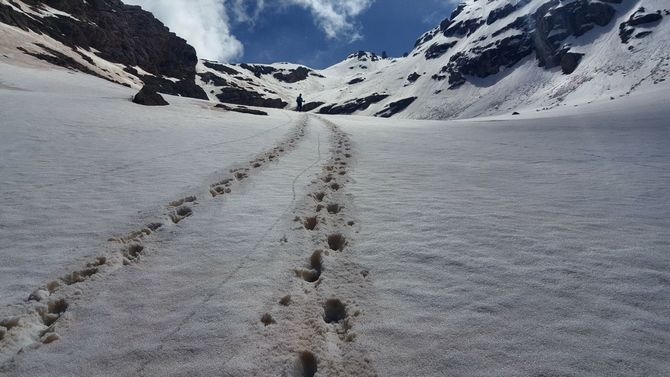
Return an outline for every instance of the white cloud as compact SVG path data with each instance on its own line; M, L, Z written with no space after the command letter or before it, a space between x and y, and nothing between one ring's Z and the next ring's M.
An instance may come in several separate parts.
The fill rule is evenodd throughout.
M356 39L360 37L356 29L354 22L355 18L369 8L375 0L255 0L227 0L227 2L232 8L236 21L241 22L247 22L253 24L263 12L269 7L280 7L284 8L292 6L299 6L309 10L315 19L315 23L321 28L329 39L341 38Z
M240 58L243 53L243 44L232 35L229 26L229 20L224 1L218 0L123 0L129 4L139 5L144 9L151 12L175 33L189 42L196 50L200 58L228 61Z
M123 0L127 3L138 5L151 12L174 32L195 47L200 58L229 61L241 58L244 50L242 43L231 33L230 22L232 16L235 21L253 24L269 6L299 6L309 10L315 19L315 23L320 27L329 39L345 38L351 41L362 38L355 25L355 18L368 9L375 0Z
M355 40L361 37L354 24L354 19L370 7L375 0L279 0L288 5L298 5L310 10L320 28L324 31L327 37L332 39L346 37L351 40Z

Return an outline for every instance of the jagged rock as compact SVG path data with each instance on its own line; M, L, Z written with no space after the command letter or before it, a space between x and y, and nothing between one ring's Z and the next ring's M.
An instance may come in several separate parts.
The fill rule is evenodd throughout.
M574 72L582 58L585 54L570 52L565 52L561 58L561 62L560 63L563 74L570 74Z
M388 118L404 110L415 101L418 97L410 97L408 98L402 99L398 101L392 102L385 107L382 111L376 113L375 116L379 117Z
M416 41L414 46L415 48L430 41L437 35L437 31L433 30L428 32L424 34L418 39Z
M375 53L363 51L358 51L357 53L351 54L346 58L350 59L354 59L354 58L360 61L376 61L380 60L380 57L375 54Z
M660 11L653 13L646 13L645 7L641 7L630 16L628 20L619 25L619 35L622 43L627 44L632 36L635 32L635 26L654 23L662 20L662 15ZM641 38L651 33L650 30L646 32L639 33L634 37Z
M74 1L56 0L47 1L35 0L23 0L31 9L40 11L46 3L51 7L72 15L72 17L31 17L5 4L0 4L0 22L15 26L27 31L31 30L48 36L74 49L78 47L84 50L97 50L96 54L103 59L129 67L138 66L144 70L156 75L151 85L158 86L161 92L206 99L206 93L195 84L195 68L197 61L195 49L173 33L150 13L143 10L138 6L125 5L119 0ZM58 58L50 63L84 71L90 74L90 68L76 67L66 59ZM164 76L177 79L179 84L164 78ZM84 60L91 64L90 58ZM147 76L140 76L143 81Z
M433 59L438 58L448 51L452 47L458 42L456 41L440 44L433 44L426 50L425 55L426 59Z
M200 76L203 82L208 83L210 83L216 86L228 86L230 85L228 81L224 79L217 75L210 72L205 72L207 73L199 73L198 76Z
M632 26L636 26L640 25L645 24L656 22L661 20L663 16L659 13L650 13L648 14L640 15L636 17L634 16L628 21L628 25Z
M645 37L653 33L651 32L653 31L642 31L644 32L637 33L635 36L636 39L640 39Z
M466 80L461 73L457 72L450 72L448 80L449 85L450 83L449 89L455 89L463 85L466 81Z
M224 110L229 111L254 115L267 116L268 114L267 112L255 109L251 109L243 106L231 107L224 104L218 104L214 106L216 107L214 108L220 108Z
M319 113L324 114L351 114L357 111L364 110L368 108L372 104L379 102L388 97L388 95L378 94L376 93L364 98L355 99L347 102L341 105L330 105L322 107L319 111Z
M490 12L486 20L486 24L489 25L493 24L494 22L498 20L506 17L515 11L520 8L520 6L525 3L520 1L519 3L513 4L509 3L505 5L501 8L497 8Z
M301 109L305 112L308 112L313 110L323 105L325 103L323 102L308 102L303 105L303 109Z
M445 30L443 31L443 35L447 37L462 37L470 35L485 23L484 20L477 18L473 18L453 23Z
M240 74L240 72L228 66L211 62L208 61L204 61L204 65L209 68L217 71L231 75L236 75Z
M351 80L346 84L350 85L353 85L365 81L365 78L359 77L360 78L355 78Z
M465 3L459 3L458 5L451 14L450 17L442 21L439 28L440 31L444 32L448 29L449 29L453 22L452 20L454 20L457 16L461 14L464 9L465 9L466 5Z
M414 72L407 77L407 81L412 83L418 80L421 76L421 75L415 72Z
M609 5L600 1L581 0L565 3L558 0L549 0L532 14L521 16L492 33L492 37L498 37L508 31L515 30L519 32L486 45L477 44L468 50L463 50L451 56L447 65L443 67L439 74L434 75L432 79L439 80L449 78L450 89L455 89L463 84L467 75L476 76L481 78L496 74L504 67L510 68L534 52L540 67L552 68L560 65L565 73L572 73L579 62L581 55L572 54L568 55L567 48L561 44L569 37L578 37L597 26L605 26L614 18L615 10ZM453 16L450 22L443 22L440 28L446 36L459 36L470 34L480 26L480 19L476 18L453 23ZM510 14L525 2L521 1L515 5L507 5L490 13L486 23L492 23Z
M147 106L166 106L170 104L159 94L154 89L149 87L145 85L134 97L132 102L142 105Z
M246 64L242 63L244 64L240 64L240 67L249 71L253 73L256 77L260 78L263 75L272 74L278 71L276 68L270 66L260 65L252 65Z
M616 12L610 5L596 1L580 0L571 3L556 5L547 9L543 5L534 16L536 29L532 36L534 47L540 66L551 68L559 65L562 57L560 42L571 36L578 37L590 30L596 25L602 27L607 25L613 18ZM561 33L555 33L552 37L552 32L557 30L565 30ZM547 4L553 5L557 1L553 1Z
M240 88L224 87L221 93L215 96L222 102L249 106L277 108L284 108L289 104L278 98L265 98L262 94L244 89Z
M301 81L306 79L311 71L304 67L299 67L296 69L291 69L287 75L281 72L276 73L272 76L280 81L288 83L293 83Z

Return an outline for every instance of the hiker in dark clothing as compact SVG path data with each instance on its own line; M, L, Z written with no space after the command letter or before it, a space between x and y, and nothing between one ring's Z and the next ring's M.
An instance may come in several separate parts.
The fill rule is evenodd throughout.
M299 112L303 111L302 110L303 103L304 101L302 97L302 94L299 94L296 101L297 103L297 111Z

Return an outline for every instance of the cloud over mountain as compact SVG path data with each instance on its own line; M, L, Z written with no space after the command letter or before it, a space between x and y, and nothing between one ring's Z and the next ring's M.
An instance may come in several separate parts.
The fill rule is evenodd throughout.
M299 6L309 11L314 18L315 23L329 39L342 39L355 40L361 37L355 23L356 17L368 9L374 0L218 0L125 0L126 3L139 5L151 12L177 34L185 39L196 48L201 58L229 61L241 58L244 52L244 46L231 32L231 22L246 23L253 23L268 14L273 9Z
M186 40L197 49L199 57L224 61L234 60L241 57L243 53L243 45L231 32L229 25L230 20L226 9L226 3L220 0L125 0L126 3L138 5L151 12L175 33Z

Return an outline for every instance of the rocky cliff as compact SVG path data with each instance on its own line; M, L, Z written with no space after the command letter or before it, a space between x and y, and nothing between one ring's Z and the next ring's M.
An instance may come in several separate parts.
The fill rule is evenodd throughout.
M61 0L1 0L0 5L0 22L20 29L26 33L37 34L47 38L53 43L34 43L30 46L17 46L22 51L55 64L88 72L113 81L129 84L119 78L126 75L109 75L109 68L105 73L105 62L123 66L124 71L164 93L201 98L208 98L203 90L195 84L196 50L174 34L151 14L136 6L125 5L120 0L89 0L83 1Z

